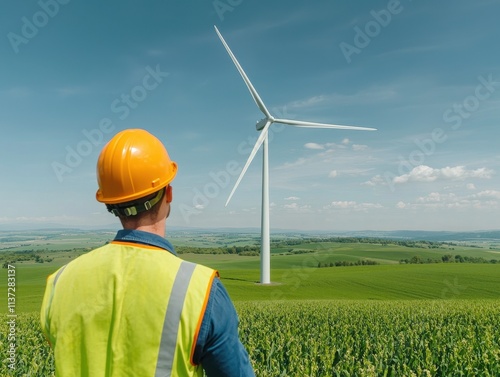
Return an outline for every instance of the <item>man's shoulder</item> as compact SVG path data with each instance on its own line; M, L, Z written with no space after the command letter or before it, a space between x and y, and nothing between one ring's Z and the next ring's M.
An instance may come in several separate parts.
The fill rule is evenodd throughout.
M214 277L219 277L219 272L216 270L210 267L206 266L202 264L191 262L187 262L189 263L193 263L199 271L208 274L215 274Z

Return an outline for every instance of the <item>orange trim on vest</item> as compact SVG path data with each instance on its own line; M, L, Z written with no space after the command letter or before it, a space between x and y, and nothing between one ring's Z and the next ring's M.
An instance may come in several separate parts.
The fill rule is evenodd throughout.
M215 270L214 271L208 285L204 301L198 322L195 332L194 339L190 355L190 359L191 365L196 366L199 364L195 364L193 360L195 349L197 342L199 333L207 306L209 296L211 292L211 288L213 284L213 281L215 277L219 277L219 272Z
M160 247L150 245L139 243L130 242L124 241L118 241L114 240L116 241L111 241L112 245L113 244L128 246L139 248L142 248L156 250L166 251L166 250Z

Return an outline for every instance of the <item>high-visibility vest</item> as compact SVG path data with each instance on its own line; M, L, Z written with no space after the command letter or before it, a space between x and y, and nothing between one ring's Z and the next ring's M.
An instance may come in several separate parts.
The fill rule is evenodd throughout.
M214 277L218 275L216 270L182 260L169 252L157 247L117 241L113 242L79 257L49 276L41 310L41 325L54 350L56 371L56 376L67 377L117 377L202 376L202 368L193 364L194 350Z

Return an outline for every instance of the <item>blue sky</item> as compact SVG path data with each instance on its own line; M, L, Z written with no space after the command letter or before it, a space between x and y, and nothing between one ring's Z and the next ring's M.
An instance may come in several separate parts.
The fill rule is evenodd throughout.
M249 0L108 2L72 0L6 2L1 17L0 72L1 125L0 172L0 225L59 223L72 226L107 225L116 221L95 198L96 185L95 164L101 148L116 132L126 128L144 128L161 138L180 170L173 184L175 196L169 225L197 227L260 227L261 153L257 155L228 207L223 206L258 135L254 125L262 116L212 27L216 24L270 110L278 117L378 128L377 132L309 129L272 125L270 138L271 227L304 230L392 230L397 229L452 230L499 229L500 207L500 55L498 47L500 0L439 2L423 1L316 1L258 2Z

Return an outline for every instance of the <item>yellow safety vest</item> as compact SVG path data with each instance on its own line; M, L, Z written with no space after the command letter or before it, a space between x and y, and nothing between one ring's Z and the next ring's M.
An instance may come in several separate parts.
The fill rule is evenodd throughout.
M193 355L213 280L219 274L215 270L182 260L169 252L157 247L117 241L81 256L49 276L41 310L41 323L43 331L53 346L55 356L56 376L67 377L117 377L202 376L202 368L193 364Z

